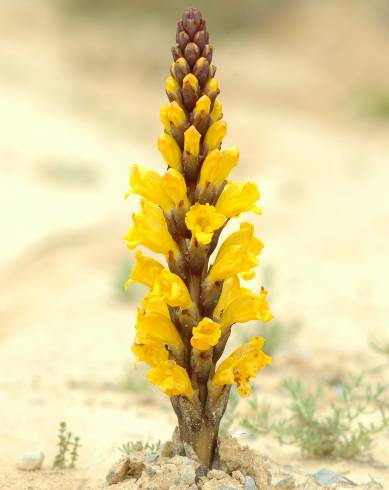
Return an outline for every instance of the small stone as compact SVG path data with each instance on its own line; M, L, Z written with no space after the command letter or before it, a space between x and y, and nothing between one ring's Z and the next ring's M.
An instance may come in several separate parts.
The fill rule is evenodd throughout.
M279 488L286 490L291 490L295 488L295 479L291 476L287 476L287 477L281 480L280 480L276 483L276 487Z
M41 468L44 458L45 457L43 452L28 452L26 453L25 453L17 464L17 468L22 470L29 471L39 470Z
M145 466L145 467L143 471L147 474L151 476L155 474L156 474L156 470L153 467L149 466Z
M334 485L338 483L347 483L352 485L356 485L355 483L343 476L339 475L332 471L324 468L323 468L316 472L313 476L317 484L324 487L330 485Z
M208 472L207 477L209 479L213 479L220 480L226 477L228 475L223 471L214 469Z
M257 490L257 488L256 484L254 480L251 476L247 475L245 478L245 490Z
M196 476L195 471L184 471L180 473L180 480L185 483L188 484L194 483L195 479Z
M134 478L136 479L140 477L145 466L143 461L131 461L130 457L124 456L116 463L112 467L106 476L106 481L109 485L113 485L123 481L127 479Z
M146 462L152 463L158 460L159 458L159 454L157 453L153 453L151 454L147 454L144 458Z

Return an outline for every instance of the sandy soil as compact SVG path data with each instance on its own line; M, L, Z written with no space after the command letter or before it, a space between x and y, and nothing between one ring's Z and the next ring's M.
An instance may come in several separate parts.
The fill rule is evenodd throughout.
M167 398L138 381L138 390L123 389L124 382L142 379L143 371L132 368L129 346L135 309L134 296L123 299L117 286L127 255L121 236L128 225L129 209L121 197L126 190L130 160L163 169L154 142L159 131L158 106L164 101L162 85L169 61L170 38L157 26L150 26L166 48L166 58L145 60L147 35L141 30L111 35L93 26L65 23L51 3L39 0L32 4L2 0L0 15L0 125L1 129L0 158L2 216L0 284L0 489L79 490L99 488L123 441L169 439L175 423ZM255 180L260 185L264 215L256 220L259 234L266 246L261 262L274 271L270 300L276 316L283 321L298 319L303 327L290 347L278 355L259 383L261 395L277 406L286 404L280 385L285 376L297 376L312 384L376 365L381 361L368 348L369 338L388 339L388 314L387 283L389 203L387 198L389 126L386 122L356 117L352 110L353 96L363 87L381 87L389 83L389 70L380 57L389 50L389 28L374 18L352 9L354 22L345 22L349 13L331 3L318 9L304 7L284 15L265 33L217 41L215 58L223 91L224 113L230 128L226 143L240 146L242 159L234 178ZM303 460L296 448L282 447L269 436L250 444L277 462L310 472L325 467L339 471L358 483L369 482L369 475L389 489L389 436L380 435L370 463ZM70 429L81 437L82 448L76 470L51 471L59 421L66 420ZM23 451L44 450L46 458L42 472L24 473L14 468ZM371 379L378 381L387 377L387 371L380 371Z

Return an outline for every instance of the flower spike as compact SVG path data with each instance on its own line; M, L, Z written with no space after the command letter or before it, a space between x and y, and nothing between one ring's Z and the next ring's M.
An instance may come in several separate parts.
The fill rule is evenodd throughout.
M131 169L129 194L141 195L141 211L133 214L133 223L125 237L129 250L142 246L165 257L167 265L136 251L134 267L126 287L135 282L143 284L149 289L138 310L132 353L149 367L147 379L169 397L178 419L178 435L185 450L194 452L204 470L214 467L220 421L228 402L231 386L236 384L240 396L250 395L252 378L272 360L263 351L263 338L255 337L223 360L223 355L233 324L253 321L269 322L272 318L265 288L258 293L241 286L240 280L253 279L263 244L254 234L254 226L245 221L219 245L220 239L229 220L249 211L261 214L257 204L260 196L256 183L231 181L231 173L239 162L239 149L222 147L227 130L219 97L220 87L213 62L213 51L205 21L197 8L187 8L178 24L172 62L165 86L168 101L159 109L163 131L156 143L166 169L156 173L135 164Z

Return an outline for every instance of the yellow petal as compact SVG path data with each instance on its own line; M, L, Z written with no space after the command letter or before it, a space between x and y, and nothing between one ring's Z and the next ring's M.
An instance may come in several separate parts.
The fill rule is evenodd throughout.
M171 320L162 314L151 312L147 312L139 308L138 311L136 329L136 340L143 341L151 340L164 343L176 348L182 347L182 341L180 336Z
M218 120L222 117L222 105L220 101L219 100L215 100L213 108L210 115L211 116L211 120L214 122Z
M199 147L200 143L201 135L193 125L185 131L184 136L184 150L187 155L196 156L196 158L199 154Z
M177 365L175 361L169 360L160 362L157 366L150 370L147 376L148 380L153 384L157 386L166 394L170 397L182 395L191 398L193 394L193 390L191 384L188 374L185 369L178 365Z
M259 265L257 257L263 248L263 244L254 235L254 228L252 224L244 222L240 225L240 230L231 234L223 243L219 249L218 253L209 273L208 278L213 281L223 280L238 274L245 279L252 278L252 269Z
M197 117L202 114L207 115L210 113L211 102L210 98L206 95L204 95L197 100L194 112L195 117Z
M138 250L135 255L135 263L130 277L126 284L127 288L130 283L141 283L149 287L149 288L153 287L154 282L157 276L164 268L159 262L149 257L145 256Z
M164 133L158 139L158 148L168 166L180 170L181 168L181 151L179 146L176 141L170 134Z
M166 348L164 343L149 339L144 341L136 340L135 341L132 346L132 351L139 360L144 362L151 366L157 366L160 362L168 360L169 354Z
M170 168L164 176L163 179L163 187L165 192L174 203L177 207L185 209L188 205L187 188L185 180L183 176L180 172L175 169Z
M227 126L224 120L220 120L213 123L209 128L205 136L204 142L204 146L207 152L209 152L215 149L219 149L227 131Z
M173 203L169 198L164 189L162 177L158 173L136 164L131 167L130 182L131 189L129 193L137 194L160 206L165 210L171 210Z
M175 126L175 127L179 127L183 125L186 121L186 116L185 111L181 108L177 102L174 101L169 105L168 116L171 124Z
M250 342L241 346L237 349L219 365L211 382L217 386L230 385L236 383L240 396L246 396L250 394L251 390L249 382L250 378L255 377L259 371L267 365L271 363L271 357L267 356L262 350L264 339L260 337L254 337Z
M260 294L256 294L245 288L241 288L236 293L234 299L233 297L228 305L227 304L221 319L221 323L223 327L229 327L236 323L243 323L254 320L258 320L264 322L269 322L273 317L269 309L269 306L266 299L267 291L262 288Z
M153 284L152 295L162 297L167 304L173 307L179 307L183 309L189 309L192 305L192 301L188 290L185 284L180 277L166 269L163 269L157 276Z
M201 188L205 188L212 184L219 187L225 180L227 178L233 167L237 165L239 158L239 150L236 148L231 148L221 151L216 149L209 153L205 159L202 166L200 175L199 186Z
M166 81L165 85L165 89L169 97L176 97L179 93L180 87L179 83L174 77L170 76L169 76Z
M142 200L141 205L142 211L133 215L134 225L128 231L124 238L127 242L128 249L132 249L139 245L144 245L154 252L163 254L168 258L175 257L179 252L178 246L169 233L163 212L159 206L147 200Z
M204 205L197 203L192 206L186 215L185 222L188 229L192 231L192 235L200 244L205 245L209 244L211 242L214 231L223 226L226 220L225 216L217 213L215 207L208 204L208 203Z
M211 347L216 345L220 338L221 332L221 328L220 324L213 321L212 319L205 317L199 322L197 326L192 329L191 346L201 351L206 351Z
M245 183L228 183L224 189L216 204L216 208L217 212L221 213L230 218L240 215L242 212L251 211L255 212L259 214L261 210L254 204L258 201L260 194L257 187L254 183L247 182Z
M211 99L215 98L218 94L220 90L218 81L214 78L210 78L207 82L205 86L205 91L206 95L210 97Z

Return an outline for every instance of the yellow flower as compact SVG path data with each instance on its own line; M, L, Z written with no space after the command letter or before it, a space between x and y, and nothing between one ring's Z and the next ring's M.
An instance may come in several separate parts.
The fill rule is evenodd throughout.
M219 149L222 142L226 134L227 130L227 126L224 120L220 120L215 122L211 125L206 133L204 141L204 146L207 152L209 152L215 149Z
M149 339L142 341L136 339L132 346L132 351L139 360L144 362L151 366L157 366L160 362L168 360L169 354L166 348L164 343L158 342L154 340Z
M225 187L216 204L216 208L217 212L221 213L230 218L237 216L246 211L252 211L258 214L261 213L260 209L254 204L258 201L260 194L257 187L254 183L247 182L245 183L228 183Z
M141 204L142 211L137 214L133 214L134 225L128 231L124 238L127 242L128 249L132 249L139 245L144 245L154 252L163 254L169 258L176 256L179 252L178 246L169 233L163 213L159 206L149 201L142 199Z
M149 287L149 288L153 287L154 282L157 276L164 268L159 262L149 257L143 255L141 251L137 251L135 255L135 264L132 270L131 275L129 279L125 284L126 290L131 283L140 283L145 285Z
M185 180L182 174L178 171L172 168L170 168L166 173L163 178L163 187L165 192L174 203L179 208L183 207L184 209L188 207L187 188Z
M186 121L186 116L185 112L175 100L169 104L162 106L160 112L160 119L166 129L170 134L171 126L179 127L183 125Z
M215 322L209 318L205 317L199 322L197 326L192 329L191 346L201 351L207 350L218 343L221 333L221 328L220 324Z
M189 87L195 92L197 92L199 88L198 80L194 74L190 73L184 77L183 82L183 90L185 87Z
M215 100L213 108L210 114L211 120L214 122L218 120L218 119L222 117L222 105L220 101L219 100Z
M166 81L165 85L165 89L169 99L178 99L179 97L180 86L178 81L172 76L169 76Z
M223 226L226 220L226 217L216 212L215 207L208 204L205 205L197 203L192 206L186 215L185 222L188 229L192 231L192 235L200 244L205 245L209 244L212 240L213 232Z
M271 357L267 356L262 350L264 339L260 337L253 337L249 343L243 345L234 351L228 358L223 361L217 369L212 381L217 386L230 385L236 383L239 394L243 397L248 396L251 392L251 387L248 379L256 376L259 371L267 365L271 363Z
M207 116L210 112L211 102L210 98L206 95L204 95L198 99L194 110L194 114L195 118L198 117L203 114Z
M214 150L208 154L203 163L201 170L199 184L199 188L204 188L210 185L220 186L228 176L232 169L237 165L239 158L239 151L236 147L222 151L218 150Z
M150 340L165 343L175 348L180 348L183 346L181 338L174 325L169 318L159 313L150 312L138 309L136 329L136 339L140 342Z
M240 225L240 230L230 235L221 246L208 276L211 281L218 281L239 274L245 279L250 279L254 277L256 273L251 270L260 264L256 257L261 252L263 245L258 239L254 237L254 227L249 223L245 222Z
M131 189L126 194L126 198L132 193L137 194L160 206L167 211L173 207L173 203L167 195L163 186L163 178L156 172L135 164L131 167L130 182Z
M241 288L236 293L234 298L231 298L231 302L227 304L221 317L221 321L222 327L229 327L236 323L243 323L254 320L259 320L263 322L269 322L273 317L269 309L269 306L266 300L267 292L263 287L259 295L254 293L246 288Z
M158 148L168 166L180 170L181 168L181 151L179 146L175 139L171 135L164 133L158 137Z
M146 294L141 303L141 306L144 312L149 313L156 313L164 316L170 320L170 315L168 307L166 303L162 297L158 296L154 296L150 293Z
M187 371L176 363L174 360L161 361L157 366L150 370L147 376L149 382L157 386L167 395L171 397L182 395L191 398L193 394L193 390L191 384Z
M189 309L192 305L192 301L188 290L185 284L179 276L166 269L164 269L156 276L151 293L154 296L160 296L169 305L173 307L179 307L183 309Z
M225 278L223 285L221 294L213 314L215 318L220 319L224 312L226 308L236 297L240 290L240 282L238 276L235 275L226 279Z
M210 78L207 82L205 86L205 91L206 95L213 99L214 98L219 94L220 90L218 81L214 78Z
M184 133L184 149L187 155L189 155L197 157L199 154L199 147L200 143L201 135L192 124Z

